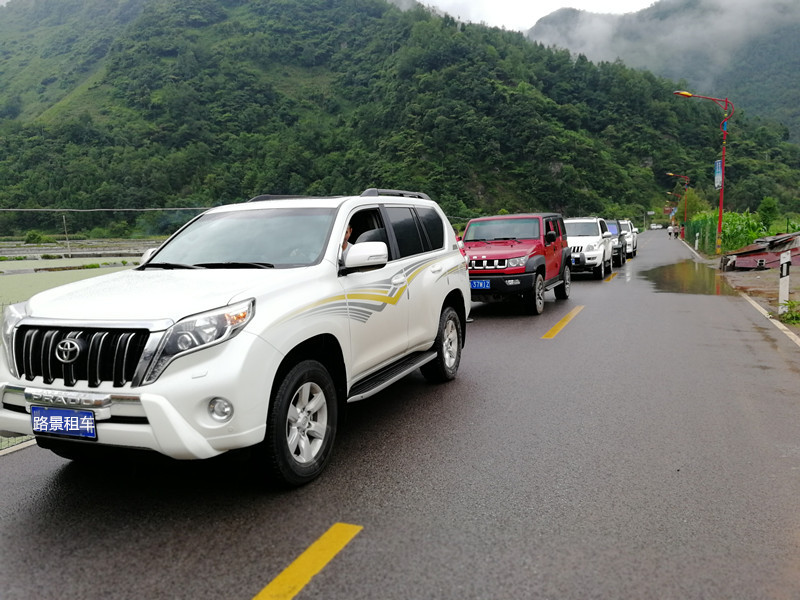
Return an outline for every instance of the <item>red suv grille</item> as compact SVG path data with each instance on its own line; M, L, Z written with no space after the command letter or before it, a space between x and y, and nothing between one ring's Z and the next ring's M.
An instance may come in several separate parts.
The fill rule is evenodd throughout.
M507 259L495 259L491 260L481 259L470 260L469 267L470 270L476 270L505 269L507 266Z

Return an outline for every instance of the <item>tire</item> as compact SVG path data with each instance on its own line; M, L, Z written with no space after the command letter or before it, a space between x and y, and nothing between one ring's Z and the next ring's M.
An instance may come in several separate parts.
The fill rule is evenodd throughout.
M562 274L562 282L554 288L555 297L560 300L565 300L569 298L571 285L571 272L570 267L565 265Z
M463 344L463 330L461 321L456 311L452 307L446 306L441 314L436 338L433 347L437 354L435 359L421 367L421 372L428 381L438 383L453 380L456 376L460 364L461 352Z
M524 299L526 306L528 312L533 315L541 315L544 309L544 295L545 291L544 284L544 277L538 272L534 274L533 287L530 292L525 295Z
M605 261L601 259L601 263L593 269L594 279L601 280L605 278Z
M278 484L290 487L296 487L312 481L323 471L331 456L337 430L338 408L336 392L332 379L326 368L318 361L306 360L299 363L288 372L277 389L269 410L266 435L263 445L269 475Z

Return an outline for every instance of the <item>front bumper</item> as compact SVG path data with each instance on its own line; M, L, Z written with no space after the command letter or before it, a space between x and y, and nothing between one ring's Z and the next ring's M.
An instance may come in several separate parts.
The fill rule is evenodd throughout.
M153 384L136 388L105 385L98 388L78 385L68 389L60 379L47 386L40 378L29 381L14 380L5 364L4 358L0 358L0 430L32 436L31 405L65 408L63 398L104 395L107 399L102 406L89 408L95 415L97 441L74 441L78 443L153 450L176 459L199 459L211 457L232 449L253 445L264 439L270 389L280 357L277 351L257 336L244 332L227 342L176 359ZM212 398L225 398L234 405L233 417L226 423L216 422L209 413L208 404ZM71 437L59 436L61 440L72 441Z
M603 252L602 249L597 251L583 252L573 252L571 255L571 267L573 272L590 271L601 265L603 256Z
M524 293L533 289L534 281L534 274L530 273L489 275L484 273L476 274L470 274L471 295L473 300L484 301L517 295Z

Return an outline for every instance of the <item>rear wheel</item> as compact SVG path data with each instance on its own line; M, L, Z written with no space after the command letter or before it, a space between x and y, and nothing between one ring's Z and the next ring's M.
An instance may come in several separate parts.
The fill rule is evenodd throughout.
M320 362L307 360L299 363L286 374L277 391L271 405L267 421L267 431L263 445L268 471L279 483L290 486L298 486L310 482L322 472L330 459L337 429L338 407L335 387L328 371Z
M457 312L450 306L444 308L440 316L439 328L433 347L437 354L436 358L421 367L421 372L426 379L432 382L442 382L451 380L455 378L460 364L461 351L463 344L463 331L461 322Z
M557 299L564 300L569 298L571 283L571 272L569 266L564 266L562 277L562 281L559 285L554 288L554 292Z

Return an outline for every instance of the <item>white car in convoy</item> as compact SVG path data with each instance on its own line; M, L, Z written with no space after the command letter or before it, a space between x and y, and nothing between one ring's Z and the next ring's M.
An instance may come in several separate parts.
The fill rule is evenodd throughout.
M317 476L329 461L344 404L373 395L418 368L433 382L454 379L459 366L472 294L466 265L452 229L438 205L422 193L369 189L357 197L278 199L258 197L249 202L210 209L185 225L137 267L48 290L5 310L0 351L0 431L35 435L37 444L71 460L91 459L117 448L147 449L178 459L202 459L254 445L258 471L285 485L302 485ZM344 254L342 241L349 226L353 243Z
M612 235L604 219L597 217L585 217L581 218L569 218L564 220L571 253L572 273L592 271L596 279L602 279L612 271Z
M625 238L626 242L626 253L628 258L636 257L638 250L638 235L639 231L629 219L619 220L622 231L626 234Z

